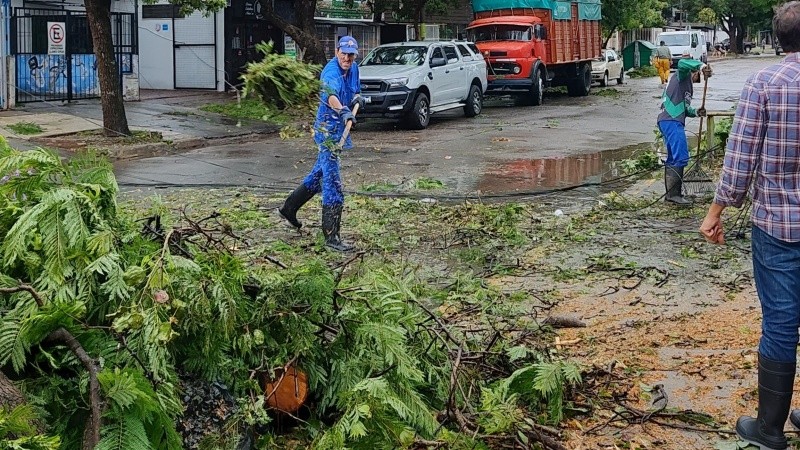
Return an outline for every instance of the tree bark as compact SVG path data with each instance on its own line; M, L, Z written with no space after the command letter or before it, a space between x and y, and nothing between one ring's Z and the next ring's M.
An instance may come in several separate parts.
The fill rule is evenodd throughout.
M99 79L104 131L105 136L127 136L131 134L129 128L124 107L116 58L113 47L111 27L111 18L110 14L111 0L85 0L85 8L93 42L93 47L97 62L97 73Z
M0 370L0 407L8 410L13 409L25 403L25 399L22 393L4 373Z
M328 62L321 43L316 34L315 28L314 17L316 6L316 0L294 0L293 2L296 21L297 25L291 23L276 13L271 0L265 0L261 2L264 15L267 20L290 36L294 39L302 50L303 57L305 61L323 65Z

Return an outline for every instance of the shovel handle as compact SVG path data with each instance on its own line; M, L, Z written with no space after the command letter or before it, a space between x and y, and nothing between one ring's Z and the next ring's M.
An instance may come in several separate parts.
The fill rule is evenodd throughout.
M699 131L698 135L697 154L700 155L700 148L702 140L703 123L708 117L700 117ZM705 109L707 91L708 87L708 77L704 77L704 86L702 99L701 104L701 109Z
M343 133L338 145L340 148L344 146L346 140L350 133L353 123L352 121L348 121L345 126ZM354 117L360 108L360 104L356 104L353 108L352 113Z

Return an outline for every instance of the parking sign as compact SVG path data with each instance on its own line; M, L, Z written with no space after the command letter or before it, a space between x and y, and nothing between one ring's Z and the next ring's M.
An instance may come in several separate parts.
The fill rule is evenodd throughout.
M65 55L66 43L65 22L47 22L48 44L48 54L57 55Z

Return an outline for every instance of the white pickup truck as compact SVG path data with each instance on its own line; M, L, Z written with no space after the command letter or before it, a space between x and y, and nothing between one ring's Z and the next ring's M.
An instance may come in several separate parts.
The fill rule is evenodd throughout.
M411 129L423 129L427 127L431 114L455 108L463 108L467 117L475 117L481 112L484 93L487 87L487 74L485 60L473 43L458 41L413 41L378 46L368 53L359 64L361 93L367 100L366 107L358 113L359 117L377 117L402 118Z

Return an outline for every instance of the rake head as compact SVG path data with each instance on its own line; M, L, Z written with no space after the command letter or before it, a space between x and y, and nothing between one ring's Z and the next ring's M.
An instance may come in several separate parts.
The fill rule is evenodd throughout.
M683 183L683 195L690 196L700 196L714 193L716 189L716 184L709 173L702 166L701 161L698 160L684 172Z

